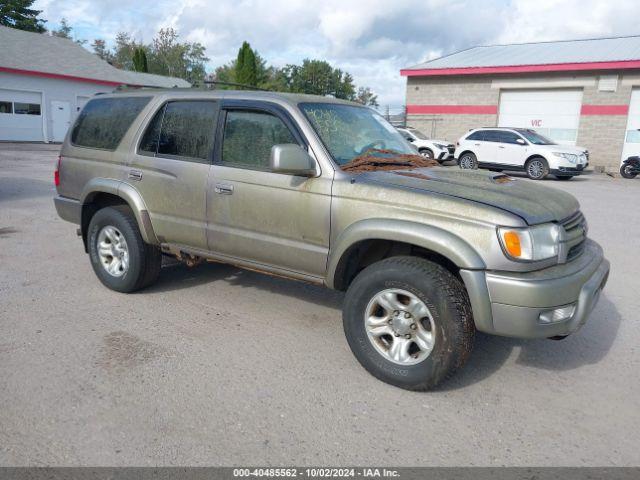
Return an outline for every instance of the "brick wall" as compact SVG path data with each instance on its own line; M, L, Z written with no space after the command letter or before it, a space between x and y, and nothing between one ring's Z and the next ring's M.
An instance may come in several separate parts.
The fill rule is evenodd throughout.
M556 73L507 75L480 75L436 77L407 77L406 105L433 106L436 111L425 114L408 114L407 123L437 138L454 142L470 129L485 126L496 126L498 119L498 114L442 113L437 111L439 105L462 105L469 106L492 105L498 108L501 89L522 88L532 89L543 88L583 88L583 106L628 106L630 101L632 86L622 79L639 77L638 72L632 72L626 75L619 74L616 92L604 92L598 90L598 79L602 72L582 72L573 74ZM591 154L591 162L597 169L616 170L619 163L624 141L627 121L625 108L614 114L583 113L580 118L577 145L587 148ZM503 83L513 81L522 82L523 87L510 87L492 88L493 81ZM620 72L603 72L608 75L615 74Z
M628 116L624 114L610 115L588 115L582 114L580 120L577 144L588 149L590 153L591 164L598 170L617 171L619 165L625 138ZM631 97L632 86L622 84L622 75L619 76L616 92L606 92L598 91L597 85L585 87L583 91L583 105L629 105Z
M407 77L407 105L498 105L499 90L491 88L492 77L488 76L472 76L468 77L449 78L443 77ZM497 114L436 114L423 115L408 115L407 123L436 138L453 142L457 141L469 129L481 126L495 126L497 122Z

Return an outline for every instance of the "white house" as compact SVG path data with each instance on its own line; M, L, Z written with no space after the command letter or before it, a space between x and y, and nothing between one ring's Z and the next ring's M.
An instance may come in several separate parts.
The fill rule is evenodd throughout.
M70 125L89 98L95 94L111 92L118 86L145 87L191 87L184 79L120 70L107 63L72 40L0 26L0 141L31 141L58 142L62 141Z

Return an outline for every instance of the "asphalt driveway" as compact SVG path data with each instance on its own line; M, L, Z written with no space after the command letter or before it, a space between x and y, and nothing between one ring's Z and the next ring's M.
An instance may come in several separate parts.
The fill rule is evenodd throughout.
M368 374L354 359L343 336L340 311L343 295L320 288L212 263L191 270L179 264L165 267L156 286L134 295L122 295L105 289L96 279L73 226L57 218L52 202L55 147L0 145L0 465L512 465L640 465L640 370L639 219L640 179L632 181L594 175L566 182L546 181L550 187L565 189L577 196L590 223L590 236L602 244L612 265L609 283L589 321L581 331L563 341L523 341L479 335L471 359L465 368L435 393L412 393L383 384Z

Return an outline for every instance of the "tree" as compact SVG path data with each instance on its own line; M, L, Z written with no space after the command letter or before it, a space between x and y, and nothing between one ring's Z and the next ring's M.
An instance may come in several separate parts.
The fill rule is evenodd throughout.
M178 42L178 34L172 27L160 30L148 49L149 55L149 72L164 75L180 77L192 83L197 83L203 81L206 75L205 68L205 63L209 60L205 54L205 47L201 44L196 42L192 43L182 43Z
M37 18L43 11L30 8L35 0L9 0L0 2L0 25L13 28L40 33L44 33L46 30L44 26L45 20Z
M138 72L148 72L148 63L146 53L144 47L139 47L134 50L133 58L133 62L134 70Z
M379 105L377 99L377 95L374 94L369 87L359 87L356 96L355 101L362 104L366 106L378 107Z
M62 17L59 28L50 32L54 36L62 38L72 39L71 32L72 32L72 28L68 23L67 19Z
M334 69L328 62L321 60L313 60L305 59L301 65L287 65L282 69L281 74L288 91L299 93L303 93L319 95L323 96L328 95L343 99L351 100L355 99L355 87L353 82L353 78L350 74L342 72L340 69Z
M94 40L91 46L94 52L97 56L103 60L107 61L109 63L114 63L114 57L112 52L108 49L104 40L100 39L94 39Z
M249 43L245 41L239 50L235 66L235 82L241 84L246 85L257 86L258 80L258 72L256 59L256 55Z

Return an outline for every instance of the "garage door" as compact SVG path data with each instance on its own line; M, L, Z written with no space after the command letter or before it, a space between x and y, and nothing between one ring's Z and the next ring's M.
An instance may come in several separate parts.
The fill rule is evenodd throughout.
M631 101L629 111L625 141L623 152L622 159L628 158L629 156L640 155L640 88L632 91Z
M553 139L559 143L573 145L577 138L582 100L582 90L540 90L502 91L500 97L499 120L498 126L508 127L531 128Z
M7 141L43 141L43 130L41 93L4 89L0 89L0 140Z

